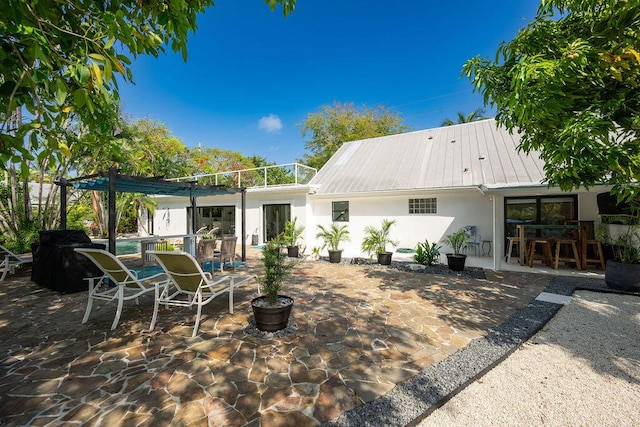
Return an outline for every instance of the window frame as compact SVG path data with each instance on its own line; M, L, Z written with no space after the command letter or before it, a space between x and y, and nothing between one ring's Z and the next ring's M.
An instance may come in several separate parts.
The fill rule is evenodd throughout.
M342 200L340 201L332 201L332 211L331 215L332 219L332 222L349 222L349 200ZM346 204L346 209L337 209L336 206L338 204ZM346 219L341 217L345 216L346 213Z
M408 214L413 215L430 215L437 214L437 210L438 206L437 201L437 197L423 197L419 198L408 198Z

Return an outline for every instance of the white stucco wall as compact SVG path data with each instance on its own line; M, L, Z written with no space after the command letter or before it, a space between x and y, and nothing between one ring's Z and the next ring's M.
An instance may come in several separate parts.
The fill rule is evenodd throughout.
M443 236L467 225L474 225L478 227L478 234L491 240L492 228L492 201L478 190L463 189L465 190L453 190L446 193L420 192L361 197L353 196L311 197L313 228L318 224L327 225L331 224L332 201L349 201L349 222L341 222L335 224L346 224L350 232L351 242L344 244L343 253L346 257L365 256L359 249L364 236L364 228L368 226L380 227L384 219L396 220L396 225L391 228L391 238L398 241L398 247L413 248L426 239L430 242L439 242ZM437 198L437 214L408 214L408 198L433 198ZM322 242L314 238L311 246L321 246ZM443 246L443 252L449 249Z

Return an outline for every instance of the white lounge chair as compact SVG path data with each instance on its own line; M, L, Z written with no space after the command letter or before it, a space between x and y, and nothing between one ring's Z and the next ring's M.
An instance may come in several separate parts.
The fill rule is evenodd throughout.
M150 331L154 329L157 317L159 304L187 307L197 306L197 312L192 337L196 336L200 322L202 306L206 305L218 296L228 292L229 296L229 312L233 314L233 293L234 287L256 276L235 277L227 275L215 278L208 272L204 272L195 258L186 252L173 251L169 252L155 251L149 251L149 253L155 255L160 265L168 276L168 281L156 284L156 299Z
M87 307L82 322L83 324L87 322L93 305L93 300L110 301L117 301L116 315L112 324L111 330L115 329L121 316L124 301L135 299L138 304L138 297L157 288L152 280L159 279L165 274L160 273L145 279L139 279L136 272L125 267L119 259L109 252L100 249L84 248L74 248L75 251L89 258L104 274L99 277L84 278L89 282L88 299Z
M0 269L2 272L0 278L0 282L4 281L8 273L14 274L17 266L28 263L32 263L33 257L31 253L19 254L15 254L2 246L0 246Z

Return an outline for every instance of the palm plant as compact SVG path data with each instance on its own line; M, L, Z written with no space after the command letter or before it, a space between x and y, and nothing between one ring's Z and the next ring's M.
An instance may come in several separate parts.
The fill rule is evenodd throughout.
M393 240L389 237L390 229L396 222L395 220L384 219L381 228L378 229L372 226L369 226L364 229L365 235L361 245L361 249L368 254L382 254L387 252L386 248L389 243L393 246L397 246L398 242Z
M479 108L467 115L461 111L457 113L458 119L457 117L457 122L449 118L445 118L441 123L441 126L451 126L456 124L469 123L475 121L481 120L485 118L485 111L483 108Z
M284 229L282 234L282 238L285 244L290 247L297 246L298 241L301 237L304 230L304 226L297 226L297 217L291 221L287 221L285 224Z
M468 232L466 228L461 228L455 232L445 236L442 241L453 249L455 255L459 255L462 248L467 246L467 243L470 237L470 233Z
M341 242L345 242L350 241L349 231L346 225L339 226L334 224L329 227L325 227L321 225L317 225L318 231L315 237L323 240L323 244L321 247L321 249L328 247L330 251L340 251L339 246Z

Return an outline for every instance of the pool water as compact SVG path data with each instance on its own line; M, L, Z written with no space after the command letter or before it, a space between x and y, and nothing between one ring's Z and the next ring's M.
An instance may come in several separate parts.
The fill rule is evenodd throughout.
M140 242L116 242L116 255L124 255L140 253Z

